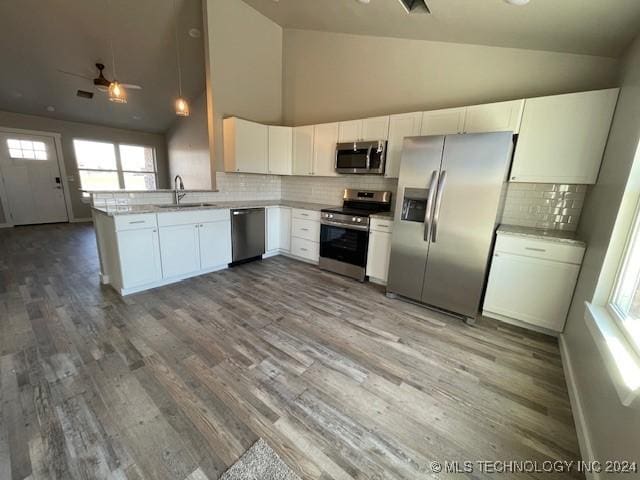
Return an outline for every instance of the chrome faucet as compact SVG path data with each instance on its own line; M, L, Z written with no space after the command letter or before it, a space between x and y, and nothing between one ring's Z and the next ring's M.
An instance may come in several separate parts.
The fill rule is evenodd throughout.
M180 200L186 196L186 192L180 193L179 190L183 190L185 189L183 181L181 176L180 175L176 175L174 179L174 186L175 204L178 205L180 204Z

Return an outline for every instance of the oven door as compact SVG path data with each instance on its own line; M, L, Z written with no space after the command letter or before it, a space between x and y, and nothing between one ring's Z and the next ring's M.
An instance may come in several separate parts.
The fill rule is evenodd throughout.
M326 258L363 268L366 267L368 240L368 227L348 227L324 222L321 224L320 245L320 257Z

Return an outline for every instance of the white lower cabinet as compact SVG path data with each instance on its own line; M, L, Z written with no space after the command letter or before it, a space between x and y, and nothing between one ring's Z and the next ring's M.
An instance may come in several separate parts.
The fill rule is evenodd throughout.
M275 206L266 208L266 243L266 255L274 255L280 252L289 252L291 243L291 208Z
M160 228L160 240L163 274L163 278L169 278L186 275L200 270L200 259L198 229L198 225L194 224L170 226Z
M200 224L199 233L200 266L202 270L207 270L227 265L232 262L231 227L230 221L222 220L223 221L209 222Z
M319 263L320 223L320 212L301 209L291 209L291 249L290 253L295 256L313 263Z
M130 289L162 280L161 255L157 228L153 228L132 229L116 232L117 248L119 259L122 289Z
M366 275L372 280L378 283L386 284L387 280L391 246L392 220L382 220L373 218L371 222L368 247L366 271Z
M583 246L557 243L550 241L499 235L492 262L483 308L483 315L504 320L513 319L546 330L557 332L563 331L564 326L579 272L584 250Z

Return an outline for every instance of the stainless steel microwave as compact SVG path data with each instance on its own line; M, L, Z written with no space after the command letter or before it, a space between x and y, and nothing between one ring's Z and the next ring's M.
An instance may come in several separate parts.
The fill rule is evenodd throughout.
M337 143L336 154L335 171L339 173L362 174L384 174L385 166L387 143L386 141L368 141L364 142Z

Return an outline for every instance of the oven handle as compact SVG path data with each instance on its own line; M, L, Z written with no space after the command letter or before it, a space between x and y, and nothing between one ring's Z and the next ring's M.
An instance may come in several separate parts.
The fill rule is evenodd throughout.
M352 224L346 225L341 223L335 222L330 221L322 219L321 221L321 225L333 226L348 229L362 231L368 231L369 229L368 225L350 225Z
M371 154L373 146L371 145L370 145L367 152L366 161L366 170L370 170L371 162Z

